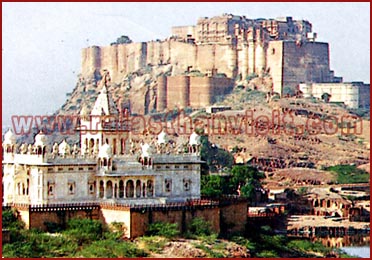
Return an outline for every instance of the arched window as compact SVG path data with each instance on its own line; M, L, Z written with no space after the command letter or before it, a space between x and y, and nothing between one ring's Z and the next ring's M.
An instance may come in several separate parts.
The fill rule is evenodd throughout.
M138 180L136 182L136 197L138 197L136 198L141 197L141 182L142 181Z
M134 184L132 180L128 180L126 186L126 197L129 198L133 198L134 196Z
M101 179L99 187L99 198L103 198L104 196L104 183Z
M152 197L153 195L153 182L152 180L148 180L147 183L147 197Z
M107 166L107 159L105 158L103 158L103 166Z
M119 182L119 198L124 198L124 183L121 179Z
M113 197L113 185L111 181L107 181L106 188L106 198L110 199L111 198Z
M145 181L142 186L142 197L146 197L146 186Z

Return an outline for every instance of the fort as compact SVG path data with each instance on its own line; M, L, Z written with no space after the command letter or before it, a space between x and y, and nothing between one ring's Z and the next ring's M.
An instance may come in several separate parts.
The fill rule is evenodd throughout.
M315 41L316 34L311 32L311 24L307 21L296 21L289 17L278 19L250 19L240 16L226 14L216 17L199 19L196 26L172 27L172 36L164 40L136 43L113 44L109 46L102 47L94 46L83 49L82 54L82 76L91 76L94 72L104 69L108 70L114 82L120 82L127 73L152 65L172 64L177 66L178 75L190 69L205 73L214 69L230 78L239 78L244 79L250 75L260 75L269 74L273 79L273 90L281 94L292 93L299 82L333 82L335 79L329 65L329 44Z
M271 90L282 96L295 94L299 84L336 83L342 84L342 77L335 77L330 67L328 43L316 41L317 34L313 32L311 23L305 20L295 20L291 17L285 17L274 19L250 19L246 17L229 14L224 14L220 16L199 18L196 25L171 27L171 36L166 39L146 42L118 41L104 47L94 46L82 49L82 77L89 78L103 70L107 70L115 83L120 84L128 73L152 66L172 65L173 69L167 81L164 77L158 78L159 84L156 97L159 104L156 108L158 111L168 107L166 101L171 93L173 94L181 88L179 103L169 102L169 109L176 105L198 107L212 104L221 93L227 93L232 86L228 81L243 80L258 76L269 76L272 80ZM196 77L181 77L191 71L195 71L201 73ZM217 82L215 77L217 70L219 75L223 75L227 78L222 82ZM194 91L201 87L200 94Z

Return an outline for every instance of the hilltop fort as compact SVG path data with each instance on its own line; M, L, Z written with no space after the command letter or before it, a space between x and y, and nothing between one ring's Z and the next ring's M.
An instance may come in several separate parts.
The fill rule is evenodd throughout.
M159 112L167 109L189 107L204 107L217 101L232 89L234 82L249 80L256 77L267 77L270 81L268 89L282 96L295 94L300 83L306 84L303 88L308 96L326 93L333 95L332 101L342 101L354 108L369 106L369 85L351 83L344 87L341 77L335 77L334 72L330 69L329 48L328 43L316 42L317 34L312 31L312 24L305 20L295 20L291 17L272 19L250 19L246 17L229 14L224 14L211 18L205 17L199 18L196 25L171 27L171 36L164 40L158 40L146 42L132 42L127 36L123 36L109 46L100 47L94 46L82 49L82 77L86 79L99 76L104 69L109 72L113 83L120 84L129 80L128 75L134 72L162 67L169 68L165 73L156 73L145 83L153 83L153 91L144 92L145 100L140 97L140 109L137 104L132 104L136 112L145 113L155 110ZM319 87L316 83L323 83Z

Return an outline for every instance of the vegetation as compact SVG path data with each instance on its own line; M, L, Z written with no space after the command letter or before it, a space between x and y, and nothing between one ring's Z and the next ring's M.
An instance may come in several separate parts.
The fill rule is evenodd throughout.
M150 224L147 233L147 235L152 236L162 236L168 238L173 238L179 235L180 233L178 229L178 224L176 223L171 223L159 222L155 222L157 223Z
M201 181L201 195L216 198L220 197L225 194L236 195L240 192L240 196L247 198L252 202L256 202L258 198L256 196L256 191L262 188L261 182L265 177L264 173L260 172L255 168L250 166L244 165L236 165L232 167L231 173L229 176L211 175L202 176Z
M192 237L209 236L213 234L212 229L210 222L207 221L202 218L198 217L197 217L193 219L192 220L188 226L188 234L192 236Z
M213 144L209 142L208 138L205 136L201 136L201 152L200 150L201 159L205 161L206 163L206 167L208 168L203 169L203 173L205 174L208 170L212 172L215 172L224 169L231 169L232 166L234 161L232 154L225 150L220 148Z
M137 238L135 243L122 240L125 229L124 223L112 223L111 230L105 229L98 221L83 219L73 219L68 222L65 230L55 234L47 233L36 230L23 230L23 225L12 211L4 210L2 214L3 218L3 227L12 230L17 229L18 235L9 243L3 244L3 257L7 258L20 257L25 258L62 257L106 258L145 257L152 253L160 253L173 238L180 236L196 239L192 243L194 247L202 250L207 257L221 258L230 255L226 250L229 241L218 239L218 235L212 231L211 223L201 218L194 218L188 226L186 234L180 234L176 224L163 223L159 222L150 225L149 230L150 235ZM247 233L228 237L227 239L250 250L251 257L317 257L328 254L331 250L318 243L314 243L307 240L291 239L281 235L275 235L269 226L257 227L247 227ZM349 256L340 251L338 253L343 257ZM75 231L80 229L80 235Z
M21 257L25 258L58 257L142 257L148 255L142 250L137 248L133 243L127 242L122 240L123 234L121 231L123 225L116 224L115 226L120 228L113 231L109 230L105 230L100 222L96 220L82 219L72 219L67 224L67 228L59 233L52 234L43 232L36 230L27 230L23 229L24 225L15 217L14 212L5 209L2 213L4 228L8 227L11 233L11 239L10 243L3 244L2 256L6 258Z
M336 165L338 166L334 166L326 167L325 170L334 172L337 176L337 183L342 184L363 183L368 183L370 177L369 173L361 169L359 169L354 165Z

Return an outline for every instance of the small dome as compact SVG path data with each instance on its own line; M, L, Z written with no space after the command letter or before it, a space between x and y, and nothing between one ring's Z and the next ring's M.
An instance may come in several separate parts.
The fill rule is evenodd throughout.
M190 135L189 144L192 145L199 145L201 144L201 140L199 135L195 132L194 132Z
M4 140L3 144L15 144L16 142L16 137L15 135L11 130L10 128L5 134L4 136Z
M70 153L70 145L65 141L67 140L63 140L59 145L58 148L59 154L63 154L64 155Z
M41 130L35 137L35 141L34 145L37 146L45 146L47 142L47 137Z
M106 143L107 144L102 145L99 149L98 157L103 158L107 158L112 156L112 149L110 145Z
M168 143L168 136L165 132L164 129L158 136L158 138L157 143L160 144L164 144Z
M151 150L151 146L147 143L146 143L142 145L141 146L142 151L142 155L143 157L147 157L151 156L152 152Z

